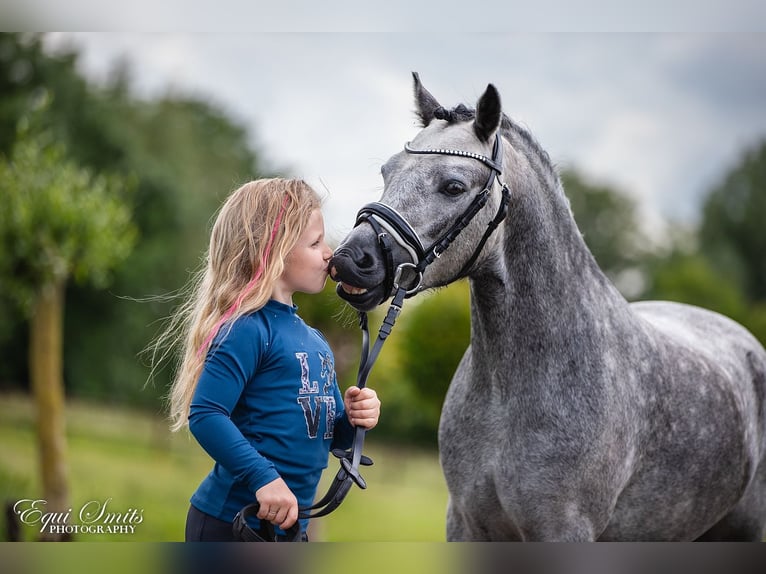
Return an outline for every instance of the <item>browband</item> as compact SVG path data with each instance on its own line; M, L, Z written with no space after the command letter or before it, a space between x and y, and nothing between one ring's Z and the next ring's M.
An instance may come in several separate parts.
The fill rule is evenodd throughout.
M472 152L461 150L445 149L441 148L437 149L415 149L410 146L410 142L406 142L404 148L407 153L424 155L425 154L452 155L462 157L466 157L480 161L501 175L502 167L501 159L499 152L500 139L497 135L493 147L493 158L491 159L486 156Z

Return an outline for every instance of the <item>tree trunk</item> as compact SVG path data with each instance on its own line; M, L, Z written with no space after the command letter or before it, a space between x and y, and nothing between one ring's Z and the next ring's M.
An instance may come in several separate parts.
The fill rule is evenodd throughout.
M64 303L65 281L60 281L55 284L44 287L35 303L31 320L29 355L31 384L37 409L37 429L42 483L47 512L68 512L69 508L68 470L66 460L65 408L62 360L62 326ZM46 540L60 540L64 538L61 534L42 532L41 537Z

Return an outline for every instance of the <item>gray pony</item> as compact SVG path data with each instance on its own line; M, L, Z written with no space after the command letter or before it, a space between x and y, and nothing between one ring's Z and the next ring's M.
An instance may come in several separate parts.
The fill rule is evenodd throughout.
M362 212L356 226L336 252L330 267L340 295L358 310L370 310L401 290L408 296L468 276L471 295L471 341L453 377L443 405L439 431L440 458L450 495L447 513L447 540L593 541L606 540L762 540L766 516L766 351L747 330L724 316L699 308L671 302L628 303L601 271L584 243L552 162L530 133L502 113L498 91L490 84L473 109L462 106L445 110L424 87L415 73L415 98L423 130L381 168L385 185L381 200ZM482 192L487 201L472 212L469 207Z

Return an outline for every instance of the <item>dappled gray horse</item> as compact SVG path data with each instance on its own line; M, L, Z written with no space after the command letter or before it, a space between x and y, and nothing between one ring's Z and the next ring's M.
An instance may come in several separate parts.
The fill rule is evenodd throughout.
M439 432L440 456L448 488L447 535L448 540L625 540L762 539L766 517L766 351L745 328L718 314L691 306L667 302L627 303L599 268L580 235L552 161L530 134L502 113L498 91L490 84L474 110L461 106L446 110L423 88L415 74L415 96L423 130L381 168L385 186L381 201L363 207L355 228L338 249L330 265L341 296L359 310L370 310L394 294L412 295L468 276L471 290L471 342L453 378L443 406Z

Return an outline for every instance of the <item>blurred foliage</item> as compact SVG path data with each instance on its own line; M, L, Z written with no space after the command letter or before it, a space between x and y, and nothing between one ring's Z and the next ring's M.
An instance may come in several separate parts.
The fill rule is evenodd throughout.
M566 194L569 199L572 212L585 241L601 268L613 281L617 281L621 273L642 263L646 254L647 241L638 219L637 207L635 202L630 196L606 185L590 183L577 170L569 169L562 172L560 176Z
M706 195L701 209L702 217L698 227L685 231L678 227L662 251L648 258L648 280L644 298L675 300L704 307L728 316L747 328L766 346L766 228L763 224L766 219L766 139L745 152L739 160Z
M109 81L102 87L86 82L77 69L77 54L72 50L52 54L45 51L41 37L34 35L0 34L0 152L9 150L14 143L17 123L41 99L49 100L45 121L54 139L65 146L71 159L96 173L106 172L134 182L132 200L138 240L130 257L115 272L110 292L90 286L69 285L65 329L65 379L70 393L150 405L157 409L159 395L163 395L170 375L167 369L158 373L154 386L145 387L149 369L137 357L161 327L157 320L168 316L180 299L166 296L181 289L198 266L207 241L210 221L225 196L244 181L263 175L245 130L212 104L187 97L170 95L154 100L141 100L130 93L130 71L124 66L116 66ZM0 329L0 345L11 359L0 366L0 385L25 386L28 376L24 364L24 323L8 303L7 292L0 293L0 310L5 318Z
M101 175L95 176L67 159L64 147L53 140L47 132L34 132L35 117L45 109L23 118L17 139L9 158L0 158L0 204L3 208L0 218L0 240L5 248L0 253L0 290L28 315L39 292L47 286L65 282L72 278L78 285L90 282L97 288L103 288L108 284L113 268L128 256L135 242L136 230L132 225L130 208L124 198L130 185L118 178Z
M698 253L687 254L675 252L658 262L654 269L652 288L647 294L648 298L678 301L714 310L730 317L743 317L746 303L742 293L730 278L718 276L708 259Z
M395 398L407 400L402 404L386 404L387 410L401 411L401 415L381 417L381 429L396 440L421 444L435 444L441 409L450 381L470 341L470 314L468 281L462 281L426 296L415 304L406 305L392 336L398 351L395 355L398 368L382 368L383 373L395 374L395 378L385 383L384 390L390 388ZM406 389L395 389L401 385Z
M766 301L766 203L766 140L745 153L739 164L733 168L709 194L703 206L703 218L699 233L700 249L711 261L715 269L723 276L734 279L739 285L747 299L753 301Z
M38 414L38 440L44 496L52 509L63 510L69 505L65 454L62 316L65 307L64 288L71 279L80 284L88 282L102 289L109 283L112 269L126 258L133 246L136 233L131 221L131 211L125 199L126 182L119 178L93 174L67 158L64 146L39 129L40 120L45 114L45 107L41 106L22 118L15 143L8 157L0 157L0 205L4 206L0 220L0 241L5 248L0 253L0 290L29 320L28 366ZM61 540L62 536L51 532L46 539Z

